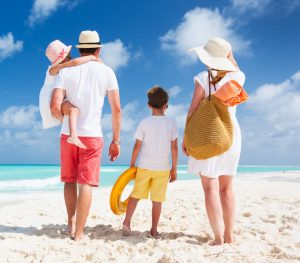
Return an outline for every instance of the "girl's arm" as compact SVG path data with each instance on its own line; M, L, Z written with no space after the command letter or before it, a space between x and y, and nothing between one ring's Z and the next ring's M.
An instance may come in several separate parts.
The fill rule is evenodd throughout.
M130 164L130 167L134 167L138 156L142 146L142 141L138 140L136 140L133 150Z
M68 61L64 63L62 63L50 68L49 73L52 76L57 75L62 68L77 66L91 61L95 61L99 59L95 56L93 55L87 55L89 56L84 56L76 58L72 60Z

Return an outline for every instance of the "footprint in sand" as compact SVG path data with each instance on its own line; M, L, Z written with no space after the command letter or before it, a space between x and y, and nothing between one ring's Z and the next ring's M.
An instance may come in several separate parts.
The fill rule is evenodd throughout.
M251 217L253 215L249 212L246 212L242 214L244 215L242 216L247 217Z
M278 248L279 247L274 246L271 250L270 252L271 256L277 259L289 259L292 257L289 255L285 252Z
M298 219L292 216L283 215L281 219L282 223L293 223L297 224L298 223Z
M264 223L276 224L277 223L276 220L272 219L270 219L266 218L268 219L260 218Z

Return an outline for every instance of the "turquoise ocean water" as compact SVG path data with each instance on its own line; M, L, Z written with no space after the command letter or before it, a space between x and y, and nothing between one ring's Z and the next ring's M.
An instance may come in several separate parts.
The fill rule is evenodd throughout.
M0 165L0 193L23 193L43 191L56 191L62 189L63 184L60 181L60 166L56 165ZM101 176L100 178L101 186L112 186L120 174L128 168L128 166L101 166ZM300 167L294 166L278 167L280 166L241 166L238 169L238 173L242 176L243 173L260 172L292 171L300 171ZM187 166L183 165L178 165L178 180L187 180L196 179L199 177L187 174Z

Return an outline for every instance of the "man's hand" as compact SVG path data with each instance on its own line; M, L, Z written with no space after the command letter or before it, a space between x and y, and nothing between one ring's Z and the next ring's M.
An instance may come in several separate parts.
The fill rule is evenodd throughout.
M116 160L119 157L120 153L120 145L118 144L116 144L112 142L110 145L109 150L110 161L112 161L112 162Z
M173 182L177 180L177 169L176 168L172 168L170 172L170 182Z

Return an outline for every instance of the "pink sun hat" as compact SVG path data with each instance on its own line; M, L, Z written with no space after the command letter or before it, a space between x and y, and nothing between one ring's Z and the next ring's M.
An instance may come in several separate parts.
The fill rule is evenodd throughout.
M54 40L56 41L52 41L48 46L45 53L48 58L53 66L55 66L62 62L67 56L70 53L72 46L73 45L67 46L60 41L58 40Z

